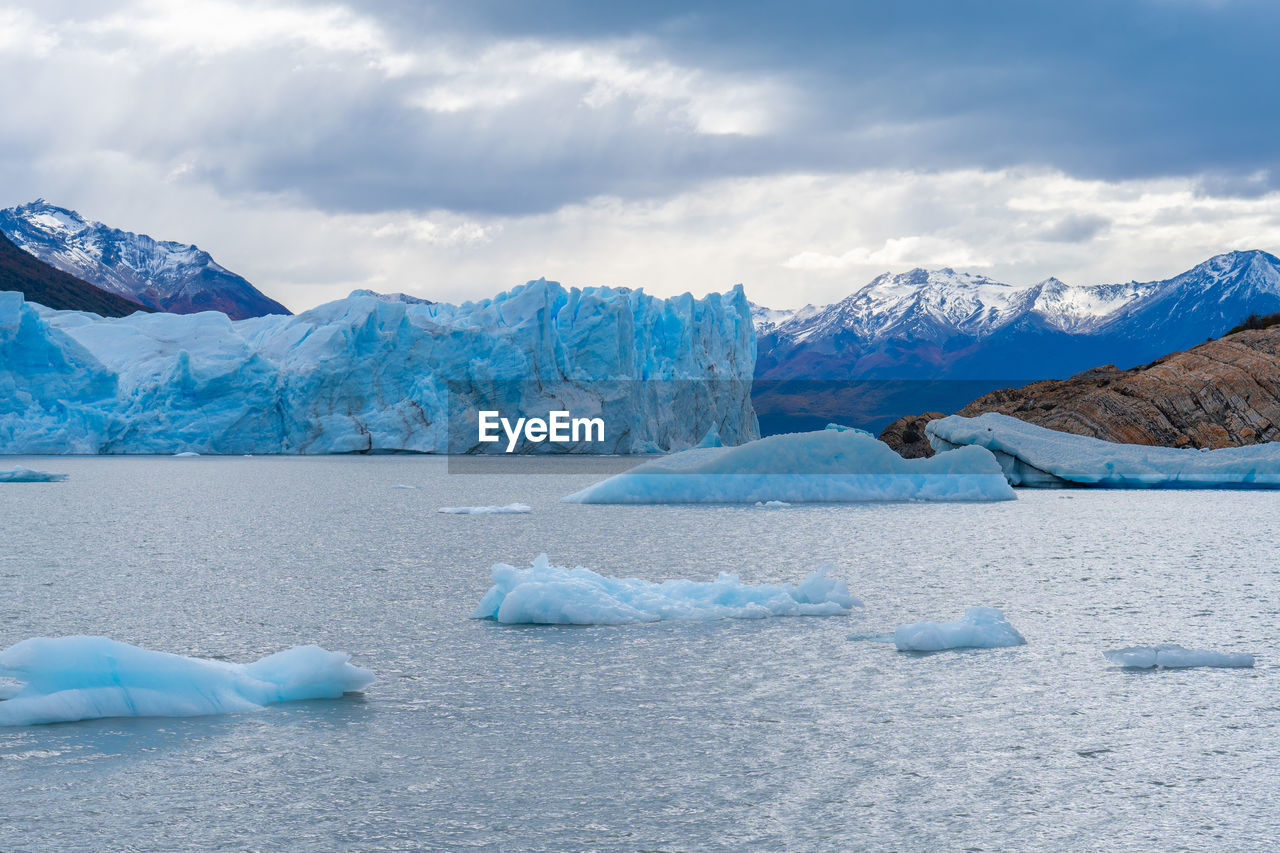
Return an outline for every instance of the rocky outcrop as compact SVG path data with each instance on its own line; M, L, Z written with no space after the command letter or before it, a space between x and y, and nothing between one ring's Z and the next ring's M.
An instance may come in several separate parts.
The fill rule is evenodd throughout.
M1063 380L1048 380L991 392L967 405L957 413L970 418L986 412L998 412L1053 430L1129 444L1214 449L1280 440L1280 327L1241 331L1162 358L1150 364L1123 371L1109 364ZM903 455L920 452L915 433L923 433L923 426L938 414L901 417L880 436Z
M1123 443L1198 448L1217 448L1280 440L1280 328L1243 331L1167 356L1145 366L1123 371L1107 365L1064 380L1038 382L1019 388L996 391L975 400L958 413L969 417L993 410L1051 429Z
M943 412L928 412L921 415L912 415L901 417L892 423L880 434L879 439L886 443L904 458L923 458L933 456L933 451L924 428L929 421L944 417Z

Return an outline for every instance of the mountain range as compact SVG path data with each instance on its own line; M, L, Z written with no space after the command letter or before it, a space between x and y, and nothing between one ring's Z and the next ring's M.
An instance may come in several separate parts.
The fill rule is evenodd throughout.
M851 379L970 380L1032 380L1067 376L1106 362L1127 368L1223 334L1250 314L1280 311L1280 259L1263 251L1239 251L1218 255L1179 275L1161 281L1079 286L1051 278L1030 286L1009 285L983 276L943 269L881 275L845 299L828 306L782 311L752 306L758 339L757 377L763 379L847 380Z
M148 312L152 310L127 299L105 291L51 266L19 248L0 232L0 291L15 291L23 294L24 298L51 308L62 310L90 311L104 317L123 317L139 311Z
M102 290L147 307L171 313L193 313L210 310L221 311L233 320L272 314L291 314L284 306L264 295L245 279L221 266L206 252L193 245L155 239L84 219L78 212L39 200L0 211L0 231L20 248L61 271L85 281Z

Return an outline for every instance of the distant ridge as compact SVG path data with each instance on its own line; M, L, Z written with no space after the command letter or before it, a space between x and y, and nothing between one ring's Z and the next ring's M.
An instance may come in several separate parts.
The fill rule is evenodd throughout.
M273 314L288 315L290 310L261 293L248 281L218 264L208 253L193 245L170 241L158 241L147 235L128 232L86 219L76 212L41 200L0 210L0 230L22 249L62 271L82 279L103 290L162 311L184 314L210 310L224 313L234 320Z
M1010 379L1033 380L1065 377L1105 362L1127 368L1223 334L1246 316L1280 311L1280 258L1255 250L1222 253L1172 278L1158 281L1086 286L1072 286L1052 278L1031 286L1008 285L979 275L944 269L881 275L837 304L790 311L753 310L758 337L757 378L769 379Z
M123 317L139 311L150 312L155 310L103 290L55 268L22 250L0 232L0 290L22 292L26 300L60 310L90 311L105 317Z

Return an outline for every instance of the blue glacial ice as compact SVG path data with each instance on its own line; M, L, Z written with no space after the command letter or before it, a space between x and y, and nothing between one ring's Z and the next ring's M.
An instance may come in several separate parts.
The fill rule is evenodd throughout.
M944 457L952 448L983 447L995 453L1011 485L1054 487L1076 485L1118 488L1280 488L1280 442L1211 450L1201 450L1121 444L1050 430L998 413L986 413L974 418L952 416L932 421L925 428L933 447Z
M901 626L894 631L893 640L898 650L927 652L961 648L995 648L1022 645L1025 641L1021 634L1008 622L1000 609L988 607L969 607L961 619L946 623L928 621Z
M1246 653L1226 653L1186 649L1176 643L1143 647L1130 647L1102 652L1106 659L1127 668L1175 668L1208 667L1243 668L1254 667L1254 655Z
M29 638L0 652L0 677L21 684L5 691L10 697L0 702L0 726L27 725L111 717L192 716L257 710L270 703L308 699L339 698L345 693L360 691L375 680L371 671L350 664L348 655L312 646L297 646L246 665L152 651L103 637Z
M441 507L437 512L448 514L484 515L493 514L527 514L532 512L531 506L519 502L506 505L475 506Z
M16 466L11 469L0 470L0 483L30 483L61 482L67 479L68 475L64 473L55 473L41 470L26 468L22 466Z
M884 443L859 430L828 429L811 432L770 436L736 447L695 448L647 462L564 498L565 502L622 504L655 503L720 503L908 501L996 501L1016 498L993 454L983 448L970 448L925 459L904 459Z
M551 565L544 553L527 570L500 563L492 567L493 585L471 615L476 619L492 619L508 624L614 625L665 620L710 620L780 616L821 616L846 614L863 605L849 593L845 581L827 576L828 566L812 572L800 584L744 584L736 574L720 573L715 581L669 580L658 583L641 579L610 577L581 567L570 569Z
M754 439L759 433L749 394L757 347L749 309L740 287L726 294L660 299L636 290L604 288L571 289L539 279L488 300L460 305L404 303L359 293L294 316L275 315L232 322L223 313L141 314L114 320L27 303L18 292L0 292L0 453L272 454L370 452L501 452L506 442L480 443L477 432L478 409L493 409L508 417L546 418L552 410L605 421L605 442L520 442L519 451L625 453L688 448L713 431L729 444Z

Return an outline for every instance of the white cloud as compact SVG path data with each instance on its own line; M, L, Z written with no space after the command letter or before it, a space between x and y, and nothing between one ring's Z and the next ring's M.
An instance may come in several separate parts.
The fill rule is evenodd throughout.
M122 228L195 243L293 308L305 308L363 286L452 300L482 297L542 274L572 284L639 285L659 295L720 290L742 281L755 300L779 307L837 300L881 272L921 265L976 269L1003 280L1030 283L1053 274L1078 284L1169 276L1218 252L1235 248L1280 249L1280 194L1266 192L1261 178L1245 197L1193 177L1152 180L1084 181L1053 170L965 169L934 171L871 169L774 176L763 154L757 176L705 179L710 149L699 149L688 179L667 179L682 139L765 134L788 124L797 99L787 82L765 74L729 75L673 61L650 40L563 41L492 39L478 44L448 33L426 38L393 33L353 8L205 0L179 5L148 1L55 22L32 12L0 10L0 76L17 81L0 128L0 181L12 205L40 195ZM606 175L642 159L614 194L560 205L546 188L529 187L536 215L463 214L444 209L439 184L388 202L401 185L459 161L457 184L490 186L489 202L530 184L574 181L601 150L592 167ZM300 185L335 175L349 178L349 195L324 207ZM896 139L892 125L871 123L861 135ZM564 197L580 199L599 185L585 180ZM361 143L402 140L401 148ZM293 172L302 151L312 160ZM433 157L409 156L430 146Z
M625 100L636 101L635 114L642 119L676 121L699 133L758 135L773 129L784 119L789 96L783 84L767 79L730 79L655 58L653 46L641 40L584 44L550 44L528 40L500 42L471 57L456 51L423 55L415 69L425 82L413 102L425 110L444 113L495 109L534 98L561 87L572 87L581 106L598 110Z
M140 0L128 8L69 28L87 42L95 38L120 39L135 45L140 42L160 57L170 54L194 55L207 58L229 53L267 47L275 49L290 45L335 53L374 54L392 61L394 57L385 34L377 24L341 6L317 8L284 4L240 3L229 0L184 0L180 4L161 0Z
M56 32L33 15L22 10L9 8L0 10L0 55L41 58L46 57L58 46L60 40Z

